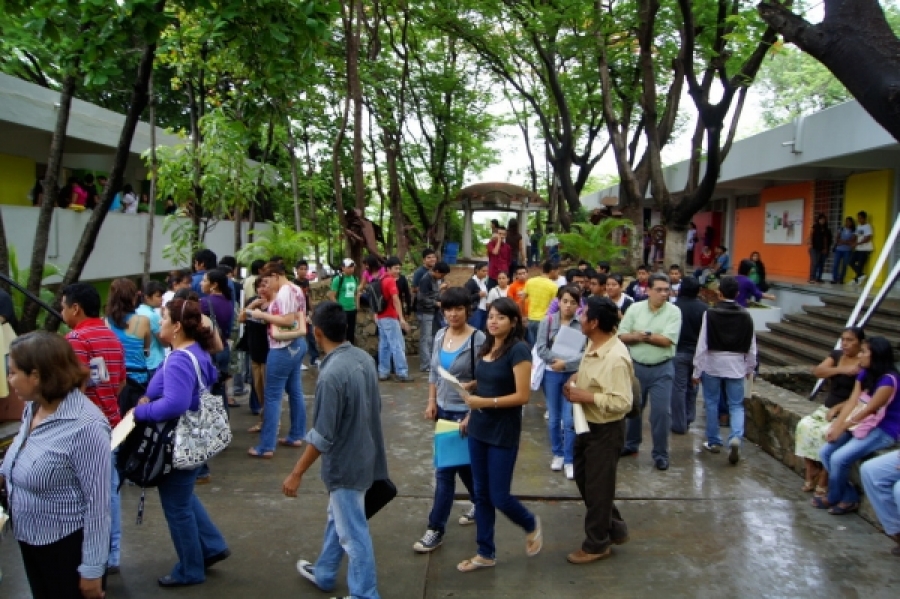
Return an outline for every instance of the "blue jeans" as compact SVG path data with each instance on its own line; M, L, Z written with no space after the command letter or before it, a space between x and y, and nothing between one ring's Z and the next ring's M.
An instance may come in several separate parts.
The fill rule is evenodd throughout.
M375 558L368 523L365 517L364 503L365 491L339 488L331 491L329 497L328 516L322 548L314 569L317 587L328 592L333 589L342 558L346 552L349 561L347 574L350 595L355 599L379 599Z
M487 314L486 310L476 309L468 319L468 324L478 330L484 331L486 327L487 318Z
M233 380L232 391L234 395L242 395L247 392L247 387L252 379L250 373L250 360L249 353L245 351L237 351L237 372L234 373Z
M849 249L836 249L834 253L832 276L832 280L838 283L844 283L844 280L851 255L851 250Z
M740 442L744 433L744 379L725 378L702 373L701 380L706 411L706 428L707 442L711 445L724 445L720 436L719 421L719 405L723 395L727 403L730 420L730 429L729 442L735 438Z
M866 495L873 507L885 531L889 535L900 534L900 451L896 451L866 461L861 468L861 477Z
M110 546L108 560L108 566L119 566L121 554L121 538L122 534L121 519L121 500L119 490L120 478L116 465L118 449L112 451L111 458L112 462L111 473L110 516Z
M378 357L378 372L381 379L389 376L391 372L391 361L392 357L397 376L401 378L409 377L408 366L405 354L405 342L399 320L394 318L377 318L377 326L379 334Z
M849 481L850 469L854 463L870 454L893 445L894 439L879 428L875 428L863 439L856 439L850 432L846 432L834 442L826 443L820 451L820 459L829 474L828 493L827 499L829 504L834 505L841 503L857 503L859 499L859 494L856 488Z
M198 469L191 470L174 470L162 480L158 487L161 504L179 561L169 574L177 582L194 583L205 581L204 560L221 553L227 549L227 544L200 501L193 492Z
M443 533L452 508L455 494L455 479L457 474L469 493L471 498L474 498L474 488L471 467L467 465L434 469L436 482L433 507L429 515L429 521L428 528ZM437 418L459 422L465 418L468 412L449 412L438 407Z
M510 448L494 446L477 440L468 436L475 496L475 511L477 550L478 555L488 559L496 559L496 548L494 542L494 532L496 515L495 508L500 510L509 519L528 533L533 532L536 527L536 517L511 494L511 483L519 446Z
M564 464L573 464L574 454L575 435L572 404L564 398L562 392L565 384L573 373L559 372L546 369L543 380L543 387L549 414L549 434L553 456L564 457Z
M306 342L304 338L296 338L288 347L270 350L267 357L266 368L266 380L264 392L265 406L259 444L255 448L258 453L275 451L282 407L282 395L286 390L289 398L290 416L290 428L287 438L288 443L305 439L306 419L305 401L302 389L301 370L302 361L306 350Z
M673 360L674 364L674 375L671 394L671 432L678 434L685 434L696 417L696 401L698 390L692 381L693 361L693 353L682 352L677 354Z
M307 350L310 360L310 365L315 364L318 359L320 354L316 345L313 329L314 328L312 324L308 324L306 340L307 346Z
M535 347L536 339L540 324L540 320L527 320L526 329L526 340L531 347Z
M671 424L671 390L674 378L674 365L670 360L660 364L648 367L634 362L635 374L641 385L641 403L642 415L649 399L650 407L650 414L649 418L653 442L652 457L668 459L668 440ZM627 420L625 448L631 451L637 451L642 441L642 424L643 416Z
M419 325L419 340L420 370L424 372L430 370L433 347L435 336L435 313L417 313L417 317Z

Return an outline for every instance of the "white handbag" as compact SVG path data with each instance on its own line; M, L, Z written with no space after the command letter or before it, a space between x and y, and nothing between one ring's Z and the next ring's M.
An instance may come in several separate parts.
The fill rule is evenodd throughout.
M192 353L186 350L181 350L189 356L195 368L200 388L199 408L195 411L188 410L180 417L176 427L173 454L173 465L175 469L186 470L193 469L201 465L225 449L231 443L232 435L227 414L222 397L211 393L204 382L197 359Z

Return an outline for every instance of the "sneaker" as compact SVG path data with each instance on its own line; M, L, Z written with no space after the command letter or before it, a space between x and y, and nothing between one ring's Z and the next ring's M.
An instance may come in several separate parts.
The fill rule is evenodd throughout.
M308 371L309 369L309 367L307 365L303 364L301 364L301 371Z
M548 421L549 421L549 410L546 410L544 414L544 419Z
M716 444L711 444L705 441L702 445L703 449L711 453L717 454L721 452L722 445Z
M729 452L728 460L730 464L735 465L739 462L740 458L740 447L741 443L739 438L734 437L729 442L730 451Z
M564 465L565 475L568 480L574 480L574 465L572 464L566 464Z
M475 507L476 506L472 505L469 510L461 515L458 521L461 526L471 525L475 523Z
M409 376L401 377L397 376L397 382L402 383L414 383L415 379L414 378Z
M856 280L858 284L862 284L865 282L867 275L863 274L864 275L860 275Z
M444 534L434 529L428 529L420 540L416 542L413 546L414 551L418 553L429 553L437 549L442 543Z
M309 366L311 367L318 368L319 366L319 362L316 358L315 360L311 360Z
M551 467L550 465L552 471L561 471L563 468L564 457L560 456L554 456L551 461Z
M299 574L314 585L318 587L318 585L315 574L315 569L314 564L306 560L301 559L296 563L296 567Z

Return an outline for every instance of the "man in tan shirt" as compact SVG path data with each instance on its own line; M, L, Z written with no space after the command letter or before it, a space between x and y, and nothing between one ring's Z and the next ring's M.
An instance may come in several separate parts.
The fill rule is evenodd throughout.
M590 297L580 317L582 332L588 337L588 345L578 371L564 388L564 394L568 401L581 406L590 431L577 435L575 443L574 468L575 480L586 507L584 530L586 537L580 548L566 557L571 564L583 564L611 557L611 544L624 544L628 539L627 526L614 504L617 465L620 450L625 440L625 416L631 410L633 402L632 381L635 375L629 350L617 336L618 310L615 304L607 298Z

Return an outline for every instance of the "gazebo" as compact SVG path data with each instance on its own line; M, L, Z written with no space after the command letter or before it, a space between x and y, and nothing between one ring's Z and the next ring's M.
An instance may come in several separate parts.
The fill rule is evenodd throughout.
M472 249L473 211L509 211L517 213L520 226L520 232L524 232L524 228L528 223L527 217L530 212L536 212L549 209L549 204L539 195L523 187L508 183L489 182L474 184L461 189L452 202L460 205L464 213L464 226L461 253L461 257L465 259L471 259Z

